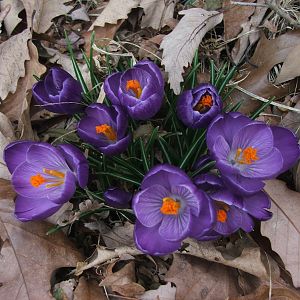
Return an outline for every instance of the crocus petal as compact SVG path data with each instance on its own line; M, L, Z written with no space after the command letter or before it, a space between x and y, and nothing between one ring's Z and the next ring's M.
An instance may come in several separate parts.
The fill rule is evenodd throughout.
M17 195L15 203L15 214L16 218L23 222L35 220L41 220L46 218L57 212L62 205L53 202L46 198L36 197L32 198L28 198Z
M194 182L197 186L198 187L206 191L212 190L216 190L223 187L224 184L223 183L220 177L210 173L205 173L207 174L202 174L198 175L194 178Z
M152 227L144 227L137 219L135 226L134 233L134 237L137 248L145 253L152 255L166 255L175 251L181 247L181 241L169 241L165 239L158 233L158 229L159 225Z
M188 234L190 230L191 216L189 209L184 209L186 210L182 211L177 215L164 215L162 219L161 225L159 228L159 234L169 241L178 241L184 239Z
M229 151L230 153L230 148L228 144L223 136L218 136L215 141L213 148L215 158L219 160L221 160L226 163L228 161Z
M83 188L85 188L88 182L89 168L87 160L81 151L76 147L72 145L68 144L62 144L57 147L57 148L62 154L66 161L69 167L74 173L78 181L79 186Z
M126 191L116 187L115 188L111 188L105 191L104 195L105 203L110 206L117 208L129 208L132 197L132 193L130 193Z
M122 153L123 152L127 149L129 144L131 140L132 139L130 134L128 134L128 135L114 143L115 144L109 144L106 146L102 146L97 148L106 155L109 156L117 155Z
M34 144L34 142L30 141L15 141L6 146L4 150L4 152L3 157L8 169L10 172L12 174L18 165L19 165L25 161L27 152L30 146Z
M32 89L32 93L35 100L37 104L42 105L44 108L45 106L43 105L47 105L50 101L49 95L46 90L43 81L39 81L33 85Z
M150 74L153 79L156 78L158 82L159 86L163 87L164 86L164 82L162 74L158 66L154 63L148 60L141 60L143 61L139 61L134 67L135 68L140 68L146 71Z
M271 129L273 134L274 140L274 146L281 152L283 160L283 166L279 173L283 173L289 169L296 163L300 156L300 147L298 143L297 137L294 134L294 133L287 129L280 127L276 126L272 126Z
M152 227L158 224L162 219L164 215L161 213L160 209L163 202L163 198L170 197L170 192L162 186L158 185L155 185L143 190L134 196L133 201L134 205L133 206L134 211L137 218L144 226L148 227Z
M107 77L106 78L104 82L104 91L107 96L112 103L116 105L121 105L121 103L118 96L118 91L120 84L120 80L122 73L123 72L117 72L119 73L115 73Z

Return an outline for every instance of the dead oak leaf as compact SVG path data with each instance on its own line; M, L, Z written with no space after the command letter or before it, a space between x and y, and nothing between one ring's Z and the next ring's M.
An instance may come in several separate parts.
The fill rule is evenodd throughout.
M294 286L298 288L300 285L300 217L299 219L300 211L300 193L288 189L285 183L279 180L270 180L266 182L264 189L271 199L272 202L271 209L273 216L270 220L261 224L261 234L269 238L273 250L279 254L287 269L291 274Z
M52 235L46 237L46 233L49 229L49 225L45 222L23 223L20 222L13 216L14 204L13 200L4 199L0 199L0 240L2 240L2 246L0 249L0 269L5 271L0 272L0 281L2 284L0 290L0 299L27 300L49 300L53 298L50 293L50 281L52 272L59 267L71 267L75 265L77 261L82 259L81 255L66 238L62 232Z
M0 63L1 67L0 78L0 99L5 100L10 91L12 93L16 92L17 87L18 79L25 76L25 61L30 59L27 44L27 42L31 37L30 29L29 31L28 29L12 37L0 45Z
M195 52L206 33L222 21L223 17L223 14L216 11L209 11L199 8L192 8L192 9L181 11L178 13L184 16L172 32L166 36L164 38L161 44L161 49L163 49L162 62L168 75L171 88L173 89L175 94L180 94L180 84L183 80L182 74L185 68L192 62Z
M121 19L127 19L129 12L134 8L138 7L140 3L140 0L110 0L106 7L105 8L97 18L89 29L89 31L91 31L96 27L103 27L106 23L113 24L117 24L117 21Z

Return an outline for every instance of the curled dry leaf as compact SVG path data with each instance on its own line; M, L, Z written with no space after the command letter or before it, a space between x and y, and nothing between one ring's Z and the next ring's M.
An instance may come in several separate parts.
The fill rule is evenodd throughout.
M84 277L80 277L79 282L74 292L74 299L72 300L107 300L107 298L103 290L103 288L98 286L97 282L91 279L88 280Z
M154 29L159 29L163 26L166 25L166 20L173 18L174 11L177 0L167 0L163 1L159 0L141 0L140 6L144 9L144 14L145 14L142 19L141 26L143 28L147 27L151 27Z
M90 20L89 16L86 10L86 6L83 5L83 6L78 9L74 10L70 15L73 21L76 20L80 20L89 22Z
M106 23L113 24L117 24L117 21L121 19L127 19L127 17L130 11L134 8L138 7L140 3L140 0L110 0L106 7L93 23L89 29L89 31L92 31L96 26L103 27Z
M3 101L6 98L9 92L15 93L17 88L18 79L25 76L25 61L30 59L27 44L27 42L31 37L30 29L29 31L28 29L12 37L0 45L0 66L7 66L4 68L2 67L0 78L0 97Z
M166 36L164 38L161 44L161 48L163 49L163 55L162 64L165 65L165 69L168 74L170 85L176 95L180 93L180 84L183 80L182 74L184 70L191 62L197 49L205 34L222 21L223 17L222 13L215 11L207 11L200 8L192 8L192 9L181 11L178 13L184 16L172 32Z
M214 263L203 260L195 257L176 254L174 254L174 259L172 264L166 275L165 281L176 283L176 300L197 300L202 299L221 300L228 299L228 297L238 296L239 292L236 286L237 274L234 269Z
M0 8L2 12L8 4L9 6L10 4L10 9L4 20L4 23L7 34L10 36L13 31L17 25L21 22L22 19L18 17L19 13L24 9L24 6L21 0L13 0L15 1L7 0L2 0L0 3Z
M49 225L45 222L35 222L33 227L31 223L21 223L13 216L14 204L13 200L4 199L0 199L0 239L3 243L0 249L0 269L5 271L0 272L0 281L2 284L0 290L0 299L33 300L47 300L53 299L50 293L50 280L52 272L59 267L71 267L76 265L76 262L82 259L81 255L64 235L62 232L48 236L45 235L49 229Z
M175 300L176 291L176 287L172 286L171 287L171 283L167 283L166 285L162 285L157 288L159 289L146 291L143 295L139 297L139 300L151 300L155 299L164 300Z
M298 288L300 285L300 217L299 219L300 211L300 193L288 189L285 183L279 180L270 180L266 182L264 189L271 199L272 202L271 209L273 216L270 220L261 224L261 234L269 238L273 250L279 254L287 269L291 274L294 286Z
M213 242L199 242L195 240L191 239L186 239L185 242L189 243L189 247L185 248L187 252L183 253L205 259L209 261L215 262L236 268L253 275L259 278L268 280L270 278L269 273L269 268L271 268L272 278L274 279L280 276L279 268L272 258L268 256L267 258L262 254L260 249L253 241L247 240L243 240L241 246L242 251L240 255L236 257L229 258L224 255L214 246Z
M29 56L30 60L25 62L25 76L18 81L17 86L17 91L13 94L9 94L5 101L0 105L0 111L4 113L8 116L11 121L18 121L18 127L17 129L18 137L22 139L35 139L32 129L31 125L30 114L31 90L33 85L36 81L34 75L39 77L46 71L46 67L38 62L38 53L37 49L33 43L30 40L28 43L28 48L26 42L26 50L29 51Z

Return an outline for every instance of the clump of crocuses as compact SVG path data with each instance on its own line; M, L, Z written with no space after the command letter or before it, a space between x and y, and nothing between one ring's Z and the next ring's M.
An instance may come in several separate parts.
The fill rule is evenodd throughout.
M72 115L73 114L81 111L84 109L84 105L82 102L82 95L83 91L80 83L76 80L67 72L60 68L52 68L48 73L44 79L39 81L33 86L32 90L33 96L38 105L39 105L43 108L56 113Z
M154 116L159 111L163 101L164 91L164 81L160 70L152 61L145 60L138 63L132 68L122 72L115 73L107 77L104 83L104 90L108 98L113 104L122 106L133 119L140 120L146 120Z
M15 206L15 215L19 220L24 221L43 219L53 214L65 203L71 199L75 191L77 183L83 189L87 184L89 167L86 159L79 149L74 146L67 144L62 144L56 148L47 143L27 141L18 141L10 144L4 149L4 160L12 176L12 184L17 194Z

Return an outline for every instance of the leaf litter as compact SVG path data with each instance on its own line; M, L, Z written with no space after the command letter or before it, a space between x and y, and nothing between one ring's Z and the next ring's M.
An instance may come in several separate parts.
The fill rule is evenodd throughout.
M299 287L299 266L297 212L300 208L299 165L294 168L294 180L290 183L291 173L284 179L291 188L295 187L298 193L288 189L283 182L274 180L266 183L265 190L271 198L274 217L254 231L268 238L277 256L255 240L256 236L230 237L218 243L186 240L185 247L175 254L159 258L142 255L134 246L132 238L133 225L128 222L116 222L92 199L84 198L85 207L68 206L50 221L56 224L75 240L84 253L80 253L62 232L46 235L49 225L44 222L27 224L19 224L12 215L14 193L9 182L10 177L1 159L4 146L14 139L52 140L68 138L69 122L51 116L45 118L31 102L31 87L36 80L34 76L41 77L50 66L57 63L75 76L71 59L68 55L64 30L69 35L74 32L84 39L85 54L90 55L92 30L95 30L95 45L103 47L100 54L94 51L94 59L97 75L105 77L109 68L115 68L120 61L119 57L126 53L127 57L147 57L160 61L171 88L178 95L183 84L193 66L195 53L199 54L199 68L195 81L208 74L209 59L216 58L215 67L218 72L224 63L232 61L238 65L238 72L225 89L237 86L247 92L235 89L226 101L232 103L243 100L241 111L252 113L262 103L253 101L253 93L264 100L275 95L277 103L284 103L286 109L268 108L268 117L299 134L299 104L288 99L296 99L299 93L299 60L297 56L299 45L299 31L281 11L285 11L294 21L300 10L283 0L274 8L265 5L270 1L242 1L232 5L231 1L207 1L203 6L201 1L122 1L70 1L2 0L0 6L3 17L0 59L4 70L1 74L0 95L2 101L0 105L0 195L0 234L1 268L10 271L1 274L0 298L10 297L18 292L20 299L51 299L53 294L57 299L109 299L117 297L128 299L158 299L162 300L185 299L237 299L268 299L271 293L273 299L299 299L299 292L293 287ZM82 53L82 45L71 42L80 69L89 88L94 87ZM70 268L55 284L50 282L51 274L60 267ZM32 115L40 116L41 131L37 131ZM279 268L291 277L289 281L279 272ZM99 88L99 101L105 101L100 92L104 88ZM111 42L116 37L118 46ZM33 259L31 252L37 253ZM282 262L278 263L278 254Z

